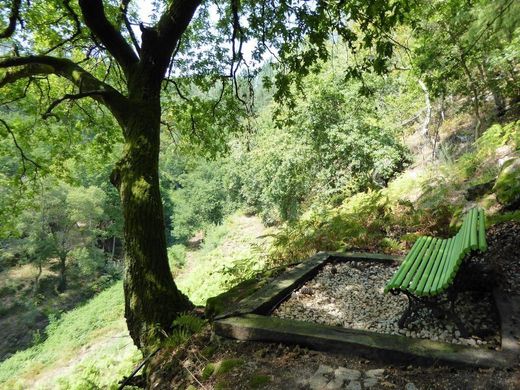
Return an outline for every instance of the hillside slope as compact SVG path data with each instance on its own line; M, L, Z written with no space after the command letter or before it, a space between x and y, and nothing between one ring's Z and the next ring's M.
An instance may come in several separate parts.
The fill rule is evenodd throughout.
M124 304L122 283L118 282L89 301L84 305L62 315L59 320L51 321L45 332L47 337L38 344L16 354L0 364L0 388L11 389L21 388L42 389L92 389L117 387L117 383L124 375L128 375L141 356L129 337L124 318ZM200 249L189 251L187 266L176 278L177 283L190 297L196 303L203 304L206 299L225 290L228 283L233 283L234 275L228 271L241 262L260 258L253 253L265 242L265 229L258 218L239 214L230 217L223 224L209 231L206 241ZM261 261L255 266L262 267Z

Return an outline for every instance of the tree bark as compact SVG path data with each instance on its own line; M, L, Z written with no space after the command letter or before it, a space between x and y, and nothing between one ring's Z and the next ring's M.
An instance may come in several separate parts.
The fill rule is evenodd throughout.
M125 145L124 154L111 176L112 183L119 189L124 217L125 261L124 287L125 293L125 315L130 334L136 345L144 351L154 343L152 332L156 327L168 330L177 314L191 309L193 305L187 297L179 291L175 284L169 268L167 255L163 209L159 187L158 163L160 140L160 111L159 88L149 87L143 79L143 84L132 88L125 129Z
M38 265L38 273L35 279L33 291L33 296L36 296L37 292L38 294L40 278L42 274L42 264L39 260Z
M66 255L60 255L59 258L60 273L59 280L57 287L57 292L62 293L66 290L67 286L66 275Z

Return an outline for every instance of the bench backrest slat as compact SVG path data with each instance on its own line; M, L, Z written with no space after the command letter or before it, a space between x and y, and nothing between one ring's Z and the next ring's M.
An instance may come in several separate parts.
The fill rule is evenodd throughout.
M477 233L478 231L477 223L478 219L478 213L477 209L472 209L472 225L471 229L470 246L471 250L474 250L478 248L478 241L477 243L478 237Z

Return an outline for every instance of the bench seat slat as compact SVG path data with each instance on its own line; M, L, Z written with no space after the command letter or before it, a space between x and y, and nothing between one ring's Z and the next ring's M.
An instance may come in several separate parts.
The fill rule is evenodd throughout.
M448 248L448 244L450 243L450 239L442 240L441 247L436 258L432 268L429 272L428 279L423 289L424 295L429 294L430 289L435 279L436 274L442 262L442 260L446 255Z
M394 276L391 280L387 285L384 292L388 292L390 289L399 287L406 274L411 266L417 255L420 251L425 242L425 237L421 236L415 243L398 270Z
M423 262L424 266L420 271L420 278L412 284L411 288L414 293L419 295L423 295L424 288L431 270L434 264L437 259L441 247L444 240L440 239L437 239L435 246L429 257L429 260Z
M431 245L432 241L433 243L433 238L428 236L427 238L426 236L426 242L417 256L409 270L406 276L401 284L404 287L408 288L412 279L415 274L417 269L420 265L424 256Z
M487 249L485 234L485 219L484 211L478 208L474 208L466 213L460 228L456 235L448 239L443 239L426 236L420 237L414 245L401 266L384 289L385 293L394 289L406 290L419 296L439 294L451 285L467 253L476 249L483 251Z

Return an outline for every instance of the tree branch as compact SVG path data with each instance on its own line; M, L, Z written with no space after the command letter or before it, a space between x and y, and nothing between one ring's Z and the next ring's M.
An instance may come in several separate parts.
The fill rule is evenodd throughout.
M130 0L122 0L120 6L122 19L128 32L135 49L139 55L141 49L138 42L136 38L130 22L127 15L128 7Z
M36 169L41 169L41 166L33 160L31 158L27 157L20 145L18 143L16 137L14 133L6 121L0 118L0 123L2 123L6 129L7 131L11 136L15 145L19 152L22 160L22 168L23 166L22 176L25 176L27 170L26 167L26 161L31 162L29 163L33 164Z
M48 75L53 74L67 79L79 89L79 93L88 94L96 100L108 107L120 124L124 124L126 119L124 115L127 105L127 98L121 94L115 89L109 85L101 81L88 72L83 68L69 59L49 56L28 56L24 57L15 57L0 59L0 69L5 68L9 69L0 80L0 88L21 79L41 75Z
M139 59L137 55L123 37L108 20L105 14L102 0L78 0L86 25L105 47L121 66L127 77L132 66L138 63Z
M20 8L21 4L21 0L13 0L11 4L11 12L9 16L9 22L7 27L1 32L0 33L0 39L8 38L12 36L14 33L16 29L16 23L19 18Z
M108 91L102 90L94 90L75 94L65 94L63 97L53 101L44 114L42 115L43 119L47 119L51 114L53 109L63 102L67 100L76 100L87 97L92 97L98 95L103 95Z
M159 68L164 73L168 66L174 51L182 35L185 31L191 21L196 10L202 1L200 0L174 0L160 18L155 29L157 32L157 37L156 42L151 42L151 45L158 49L154 55L154 59ZM145 37L143 33L143 41L142 50L145 51ZM151 46L150 50L155 50Z

